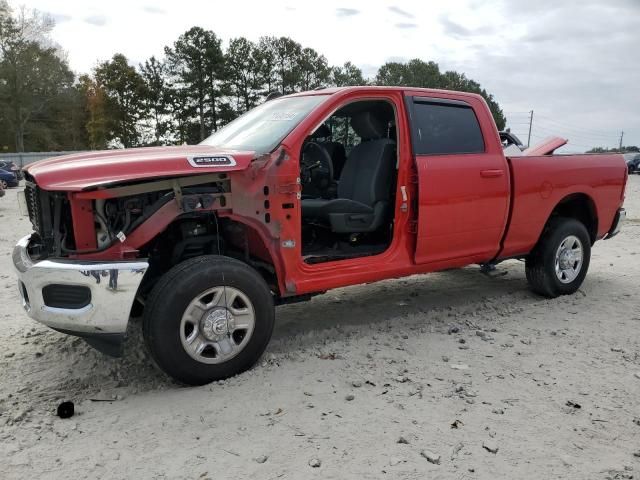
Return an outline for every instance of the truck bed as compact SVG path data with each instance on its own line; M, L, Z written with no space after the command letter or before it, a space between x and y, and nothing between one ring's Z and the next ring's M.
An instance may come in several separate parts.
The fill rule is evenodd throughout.
M624 185L626 181L627 171L621 154L575 154L570 155L516 156L507 158L510 167L511 183L511 197L510 212L502 249L499 258L514 257L528 253L535 245L544 226L554 208L562 201L575 195L586 195L588 204L598 220L594 239L600 239L609 231L617 211L622 205L624 198Z

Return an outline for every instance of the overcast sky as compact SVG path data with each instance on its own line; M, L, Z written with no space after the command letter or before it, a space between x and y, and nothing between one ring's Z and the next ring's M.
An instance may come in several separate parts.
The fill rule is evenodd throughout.
M367 75L374 75L377 67L387 61L417 58L436 61L443 68L464 72L492 93L503 108L513 131L526 139L528 111L534 110L532 143L551 134L565 135L573 146L569 150L580 151L595 145L612 146L617 144L623 129L625 145L640 145L640 0L387 0L327 0L312 2L289 0L233 1L155 0L27 0L26 6L50 13L57 23L52 36L67 53L72 68L77 72L89 71L99 62L120 51L136 64L152 55L161 56L164 45L170 44L184 31L195 25L212 30L227 43L230 38L243 36L256 41L262 35L288 36L323 53L332 65L351 60ZM10 0L15 8L24 2Z

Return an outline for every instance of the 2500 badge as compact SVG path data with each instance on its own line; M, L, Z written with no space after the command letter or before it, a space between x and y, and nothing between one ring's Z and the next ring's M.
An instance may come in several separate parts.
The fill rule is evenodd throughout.
M196 156L189 156L188 159L189 163L194 167L207 167L236 166L236 161L232 156L224 155L200 155Z

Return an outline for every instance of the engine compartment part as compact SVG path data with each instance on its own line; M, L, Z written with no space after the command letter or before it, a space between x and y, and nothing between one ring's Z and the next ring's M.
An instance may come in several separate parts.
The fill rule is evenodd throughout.
M71 245L75 245L73 233L73 228L70 203L66 194L57 192L50 192L40 189L34 182L27 179L24 192L27 210L34 232L34 238L29 252L37 258L45 258L50 255L61 256L65 239L67 239Z
M154 211L156 211L159 203L163 204L172 199L173 195L171 191L163 191L137 195L129 197L124 197L112 199L99 199L94 201L94 212L95 220L96 238L98 250L109 246L116 240L119 232L126 235L130 232L133 224L138 222L141 217L147 217Z
M104 251L118 242L122 242L139 226L170 201L177 201L181 211L187 213L199 210L208 210L213 208L218 201L221 208L227 204L223 194L230 192L230 182L224 175L208 176L193 177L178 181L155 181L126 186L118 186L111 189L101 190L94 200L84 200L87 204L87 214L93 217L93 227L95 231L95 248L88 249L77 246L74 235L72 208L68 194L46 191L39 188L33 179L27 179L25 190L25 198L28 212L35 234L30 247L30 254L41 259Z
M220 207L226 204L224 198L218 195L230 192L229 181L219 181L211 183L182 187L178 185L171 189L166 189L113 198L95 200L94 205L96 239L99 250L107 248L117 241L123 241L134 230L168 202L175 200L179 204L182 211L186 213L202 209L207 210L212 208L219 197Z

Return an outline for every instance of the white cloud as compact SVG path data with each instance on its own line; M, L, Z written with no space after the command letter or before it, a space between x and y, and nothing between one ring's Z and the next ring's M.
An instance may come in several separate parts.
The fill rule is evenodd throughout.
M107 22L107 18L105 15L95 14L96 15L91 15L84 18L85 22L95 26L104 26Z
M166 14L166 10L157 6L158 5L146 5L142 7L145 12L155 14Z

